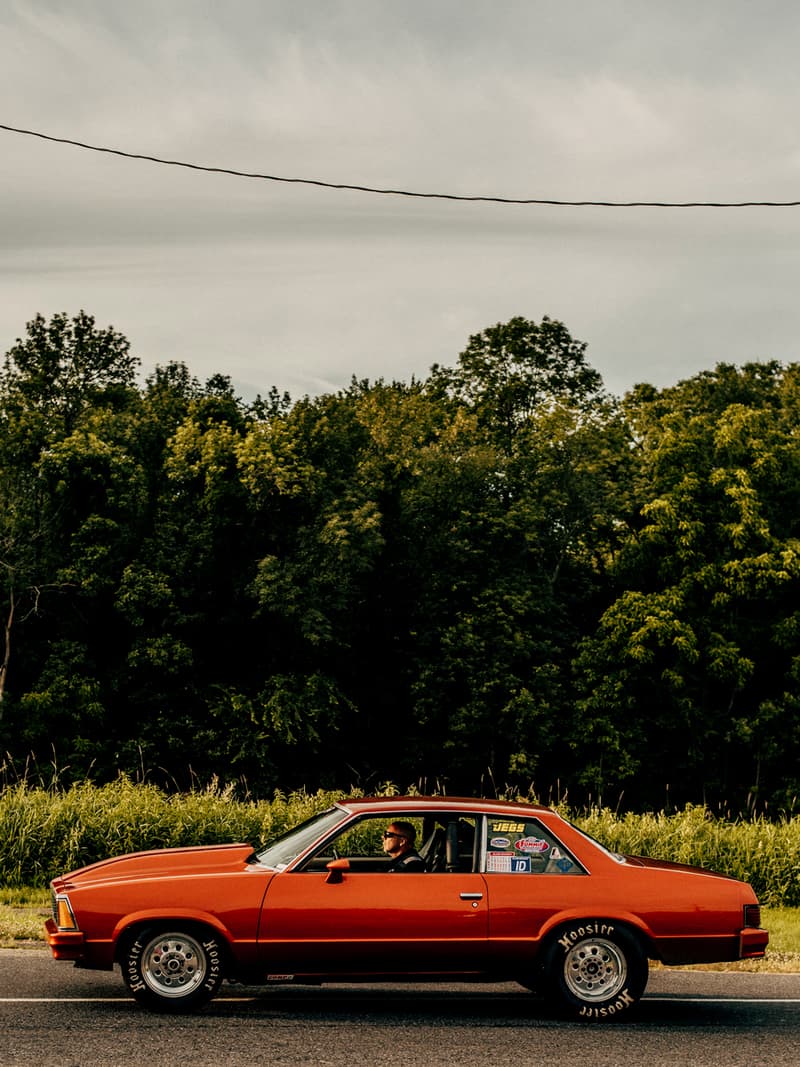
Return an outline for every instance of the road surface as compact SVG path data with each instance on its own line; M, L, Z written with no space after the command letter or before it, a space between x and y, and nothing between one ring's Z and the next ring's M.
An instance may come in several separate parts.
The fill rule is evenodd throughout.
M333 1065L341 1067L377 1067L446 1064L459 1067L544 1064L588 1064L592 1067L685 1067L753 1067L800 1063L800 974L779 975L663 970L652 971L646 994L634 1017L601 1026L563 1021L542 1001L515 985L392 985L254 988L225 985L222 995L200 1014L178 1018L149 1014L130 999L118 973L85 972L52 960L47 949L0 950L0 1066L5 1067L115 1067L119 1065L184 1065L190 1067Z

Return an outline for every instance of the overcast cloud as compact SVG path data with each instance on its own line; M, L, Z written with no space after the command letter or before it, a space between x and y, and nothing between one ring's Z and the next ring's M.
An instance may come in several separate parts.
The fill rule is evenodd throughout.
M471 195L570 200L800 200L800 6L787 0L607 0L478 2L474 0L227 0L0 0L0 123L112 148L244 171L370 186ZM203 173L105 155L0 130L0 352L6 352L34 315L84 309L127 335L146 372L170 359L184 360L199 378L226 372L245 397L275 385L297 396L346 386L352 376L406 380L457 358L470 334L516 315L559 318L588 346L588 358L617 394L643 379L664 386L723 360L798 359L800 208L700 209L618 209L504 205L390 197Z

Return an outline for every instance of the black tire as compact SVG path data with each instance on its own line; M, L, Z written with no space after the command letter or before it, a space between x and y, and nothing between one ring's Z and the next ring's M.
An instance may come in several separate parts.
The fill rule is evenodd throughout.
M570 1017L588 1021L606 1021L624 1016L637 1004L645 989L648 975L647 959L637 938L631 931L612 921L593 919L573 923L563 927L553 936L544 952L542 992Z
M204 1005L216 995L224 979L224 952L220 939L209 930L200 930L171 926L158 929L153 927L140 929L128 944L120 961L124 980L135 999L150 1010L168 1013L190 1012Z

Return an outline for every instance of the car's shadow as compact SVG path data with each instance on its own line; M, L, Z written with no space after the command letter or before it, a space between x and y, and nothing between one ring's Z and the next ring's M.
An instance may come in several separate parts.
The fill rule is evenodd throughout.
M570 1019L543 998L525 991L475 991L447 988L428 990L393 988L274 987L269 989L231 985L197 1015L149 1015L151 1019L170 1020L173 1026L199 1020L235 1018L255 1020L340 1024L364 1024L377 1027L395 1027L400 1023L456 1029L468 1026L487 1028L508 1028L573 1027L588 1032L631 1026L652 1030L720 1031L732 1032L774 1027L776 1013L788 1014L797 1026L797 1008L778 1001L744 1002L740 999L694 998L689 1001L677 997L645 996L637 1006L619 1018L596 1023ZM143 1012L132 1000L104 1004L101 1010L115 1012L124 1004L133 1012Z

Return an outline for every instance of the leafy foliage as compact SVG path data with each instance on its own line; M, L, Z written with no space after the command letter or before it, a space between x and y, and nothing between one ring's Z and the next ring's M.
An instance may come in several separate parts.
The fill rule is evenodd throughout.
M68 779L147 773L177 788L215 775L262 791L305 786L373 788L392 779L460 791L523 787L598 804L611 794L634 806L700 802L746 810L792 810L800 783L800 613L797 608L800 576L800 367L766 363L719 367L664 390L642 384L621 400L608 396L581 343L559 321L516 318L472 336L456 362L412 383L355 381L341 391L295 402L275 390L248 406L222 374L200 384L179 362L160 367L140 386L126 339L82 313L34 319L6 356L0 380L0 742L15 763L54 755Z

